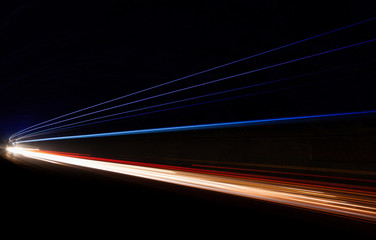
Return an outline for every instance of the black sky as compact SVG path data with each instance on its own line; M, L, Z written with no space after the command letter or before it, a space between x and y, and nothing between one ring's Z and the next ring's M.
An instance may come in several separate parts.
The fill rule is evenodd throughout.
M345 1L290 1L260 0L254 1L159 1L13 1L0 5L0 98L3 106L0 115L0 133L5 136L28 126L77 109L219 65L295 41L376 16L376 3L372 1L349 0ZM241 93L250 94L265 91L270 92L235 100L155 114L119 122L115 129L126 129L208 122L227 121L334 112L369 110L376 108L374 79L375 43L303 62L228 81L223 83L147 103L139 107L160 103L164 100L173 100L280 78L315 72L324 72L298 81L294 80ZM157 93L238 73L362 41L376 38L376 24L371 22L360 26L236 65L153 92Z

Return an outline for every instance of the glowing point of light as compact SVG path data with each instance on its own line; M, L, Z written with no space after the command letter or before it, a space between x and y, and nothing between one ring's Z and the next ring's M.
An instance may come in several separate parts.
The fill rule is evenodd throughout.
M6 150L11 153L18 154L22 154L26 152L24 151L39 151L39 148L33 148L17 147L7 147Z

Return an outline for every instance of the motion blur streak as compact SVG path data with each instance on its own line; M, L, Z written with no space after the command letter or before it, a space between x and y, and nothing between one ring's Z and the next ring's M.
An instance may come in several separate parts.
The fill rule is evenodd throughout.
M310 37L294 42L278 47L265 51L256 54L240 59L230 62L208 69L195 73L186 76L154 86L135 92L125 95L106 101L84 108L62 115L40 123L33 125L22 130L12 135L10 138L12 138L26 132L28 130L46 123L80 112L109 103L115 101L131 96L151 90L157 88L176 82L208 72L230 65L263 55L269 53L288 47L301 43L333 33L352 27L365 23L372 21L376 19L375 17L368 19L348 25L326 32Z
M302 208L351 218L376 223L376 194L372 191L367 192L365 191L359 192L349 188L345 191L327 187L322 182L322 185L311 185L295 183L288 181L273 181L272 179L258 178L243 178L239 176L233 175L216 174L215 172L195 171L189 171L193 168L187 168L167 166L154 164L147 166L129 164L129 162L122 163L118 160L96 158L101 160L71 153L55 153L48 151L44 151L19 147L9 147L8 151L16 156L19 155L26 157L30 161L32 159L50 162L58 164L64 164L94 169L128 175L192 187L225 193Z
M240 95L233 97L219 99L210 101L200 102L195 104L191 104L182 106L159 110L145 113L132 115L127 115L123 117L108 119L110 120L99 121L93 122L93 121L125 114L164 106L198 99L217 95L232 92L260 86L279 82L292 79L299 78L316 74L322 73L324 71L319 71L317 72L313 72L306 74L288 77L276 80L254 84L237 88L212 93L184 99L164 103L136 109L131 110L122 112L89 119L60 126L49 128L39 131L27 134L17 138L16 141L23 139L48 133L56 132L56 131L95 124L116 120L138 116L150 113L150 114L165 111L186 107L212 103L214 102L223 101L260 94L269 93L273 91L279 91L287 89L285 88L281 88L273 90L258 92L250 94ZM93 123L87 124L81 124L87 122L91 122ZM331 69L324 72L329 71L334 69Z
M279 63L260 68L245 72L225 77L217 79L186 87L171 91L166 92L152 96L129 102L110 107L103 109L91 112L59 121L30 129L28 130L24 130L23 133L34 131L34 130L57 124L95 114L114 109L133 104L153 99L172 94L177 93L195 88L204 86L222 81L241 76L277 67L296 62L331 53L349 48L354 47L361 45L370 43L376 41L376 38L360 42L342 47L310 55ZM17 135L14 134L9 138L10 140Z
M376 113L376 110L369 111L351 112L343 113L339 113L325 114L305 116L300 116L280 118L264 119L244 121L231 122L219 123L203 124L183 126L170 127L156 128L124 131L116 132L101 133L80 135L66 136L36 139L19 141L14 141L17 143L22 143L44 141L75 139L86 138L105 137L127 135L168 132L196 130L218 128L235 127L252 125L253 124L270 123L279 122L299 120L304 120L320 118L337 117L341 117L355 115L373 114Z

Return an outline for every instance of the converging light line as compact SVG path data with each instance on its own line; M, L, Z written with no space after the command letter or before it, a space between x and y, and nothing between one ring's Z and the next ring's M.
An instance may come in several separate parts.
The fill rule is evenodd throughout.
M374 223L376 222L376 207L375 196L373 192L369 190L360 192L349 187L345 188L336 188L330 187L322 182L317 182L310 184L296 182L292 179L274 178L267 178L261 175L244 176L235 173L169 166L165 165L151 164L146 165L132 164L129 162L123 162L112 159L96 158L89 158L69 153L55 153L50 151L36 150L18 147L11 147L6 150L13 154L26 157L23 161L45 161L51 163L109 172L186 186L229 194L271 202L317 211Z
M72 126L67 126L67 124L64 128L63 126L56 128L56 130L46 131L42 131L34 133L29 134L18 138L14 141L18 142L18 140L48 134L59 131L66 130L73 128L83 127L86 126L90 125L103 123L122 119L135 117L147 115L157 113L173 110L181 109L183 108L192 107L200 105L214 103L222 101L226 101L245 97L268 93L285 90L297 87L295 86L291 87L289 87L277 89L268 90L266 91L253 93L249 94L241 95L230 97L218 99L202 102L185 105L167 108L152 111L135 114L105 120L95 121L97 122L85 123L81 124Z
M368 40L338 48L322 52L307 56L275 64L260 68L249 71L234 75L229 76L195 85L175 90L160 94L134 101L129 102L111 107L88 113L67 119L37 127L23 132L23 134L27 132L34 131L34 130L53 125L83 117L102 112L133 104L149 100L179 92L211 84L219 82L225 80L253 73L281 66L303 60L327 54L346 49L364 44L370 43L376 41L376 37L375 39ZM12 136L15 137L15 135Z
M12 138L26 132L26 131L46 123L77 113L96 107L115 101L128 97L141 93L157 88L176 82L201 74L205 73L227 66L259 56L272 52L291 46L301 43L333 33L355 26L368 22L372 21L376 19L376 17L368 19L355 23L342 27L320 34L310 37L288 44L269 50L256 54L237 60L224 64L202 71L192 74L170 81L160 84L138 91L125 95L106 101L84 108L53 118L31 126L24 129L10 136L9 140L12 140Z
M330 70L314 72L295 76L288 77L276 80L264 82L259 83L223 91L216 92L208 94L198 96L169 102L150 106L112 114L94 118L89 119L60 126L49 128L39 131L30 133L20 137L16 140L27 138L31 136L39 135L45 133L49 133L57 131L61 129L68 129L69 126L73 126L77 125L82 126L94 124L104 122L102 121L89 124L79 125L80 124L93 121L125 114L155 108L169 105L198 99L217 95L246 89L265 85L298 78L303 77L309 76L332 70L331 68ZM264 93L268 93L272 91L265 91L249 94L232 97L210 101L203 102L196 104L186 106L192 106L204 104L221 101L234 99L235 98L243 97L261 94ZM120 118L110 119L115 120L139 115L130 115L132 116L127 116ZM286 88L280 89L282 90Z
M315 115L290 117L265 119L244 121L228 122L220 123L204 124L170 127L156 128L124 131L101 133L90 134L56 137L46 138L18 141L15 143L41 142L40 141L66 140L71 139L94 138L101 137L122 136L127 135L146 134L157 133L172 132L181 131L200 130L218 128L224 128L246 126L263 123L273 123L290 121L297 120L304 120L321 118L346 116L357 115L371 114L376 113L376 110L372 110L370 111L349 112L343 113L338 113Z

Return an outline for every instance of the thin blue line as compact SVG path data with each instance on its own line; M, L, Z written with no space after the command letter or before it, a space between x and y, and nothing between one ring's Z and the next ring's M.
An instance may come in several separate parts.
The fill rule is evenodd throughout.
M57 137L28 140L16 142L17 143L23 143L44 141L61 140L73 139L92 138L102 137L121 136L127 135L146 134L157 133L172 132L181 131L200 130L218 128L238 127L242 126L246 126L259 123L276 122L280 122L292 120L298 120L311 119L331 117L343 116L356 115L376 113L376 109L372 111L368 111L352 112L342 113L326 114L305 116L301 116L281 118L277 118L256 120L242 121L230 122L218 123L206 124L192 125L171 127L153 128L149 129L133 130L114 132L92 134L78 135Z
M348 28L361 24L371 21L376 19L376 17L369 19L352 24L330 31L311 37L279 47L259 53L251 56L234 61L212 68L202 71L180 78L161 84L148 88L129 94L116 98L94 105L72 112L68 113L46 121L33 125L13 134L9 139L22 133L29 129L51 121L83 111L89 109L124 98L140 93L160 87L166 85L188 78L217 69L236 63L246 60L268 53L278 50L300 43L313 39L326 35Z
M65 130L73 128L81 127L89 125L97 124L111 121L140 116L167 111L179 109L196 106L206 104L235 99L245 97L256 95L260 94L273 92L287 89L292 88L294 87L290 87L288 88L284 88L275 90L271 90L260 92L249 94L231 97L219 99L203 102L186 105L168 108L166 109L156 110L148 112L131 115L126 116L122 117L114 118L106 120L96 121L97 122L83 124L76 126L60 128L55 131L53 131L45 133L39 132L41 134L36 134L36 133L24 136L21 137L16 139L16 140L28 138L40 135L47 134L61 130Z
M221 94L237 91L260 86L293 79L296 78L308 76L324 72L322 71L317 71L319 72L314 72L280 79L251 85L246 86L232 89L223 91L216 92L199 96L169 102L136 109L99 117L94 118L69 124L63 125L64 126L55 127L39 131L25 135L16 140L26 138L33 136L39 135L42 133L49 133L54 132L53 130L65 129L69 129L69 126L73 126L78 124L106 118L124 114L134 112L140 111L152 108L160 107L173 104L197 99L216 95ZM112 120L116 120L125 118L129 117L138 116L139 114L135 115L112 119L104 121L99 121L92 123L88 124L78 125L79 126L83 126L88 125L105 122ZM254 95L259 93L243 95L239 97ZM218 101L232 99L232 98L219 99ZM198 103L200 104L210 103L214 101L210 101L208 102ZM191 104L187 106L192 106ZM154 113L155 111L151 112ZM268 92L270 91L265 91ZM265 92L260 92L263 93ZM174 109L176 108L171 108Z
M141 102L159 97L183 91L210 84L218 82L232 78L237 77L256 72L276 67L303 60L322 55L345 49L356 46L376 41L376 37L375 39L373 39L357 43L334 49L322 52L307 56L295 59L280 63L264 67L246 72L214 80L195 85L168 92L162 94L154 95L154 96L118 105L104 109L85 114L67 119L45 125L43 126L37 127L31 130L25 131L23 133L29 132L38 129L49 126L68 121L86 116L94 114L113 109L121 107L135 103Z
M295 87L276 89L260 92L249 94L231 97L208 101L198 103L175 107L159 110L138 114L121 117L84 124L79 123L83 123L101 119L115 116L128 113L133 112L149 109L177 103L201 98L216 95L249 88L278 82L303 77L309 76L338 69L340 68L338 67L326 70L314 72L305 74L293 76L271 81L255 84L233 89L218 92L185 99L164 103L147 107L132 110L118 113L95 118L69 124L64 125L59 127L55 127L40 131L28 134L18 138L16 140L28 138L40 135L47 134L63 130L91 125L111 121L127 118L134 117L166 111L178 109L205 104L228 100L245 97L266 93L289 89Z

